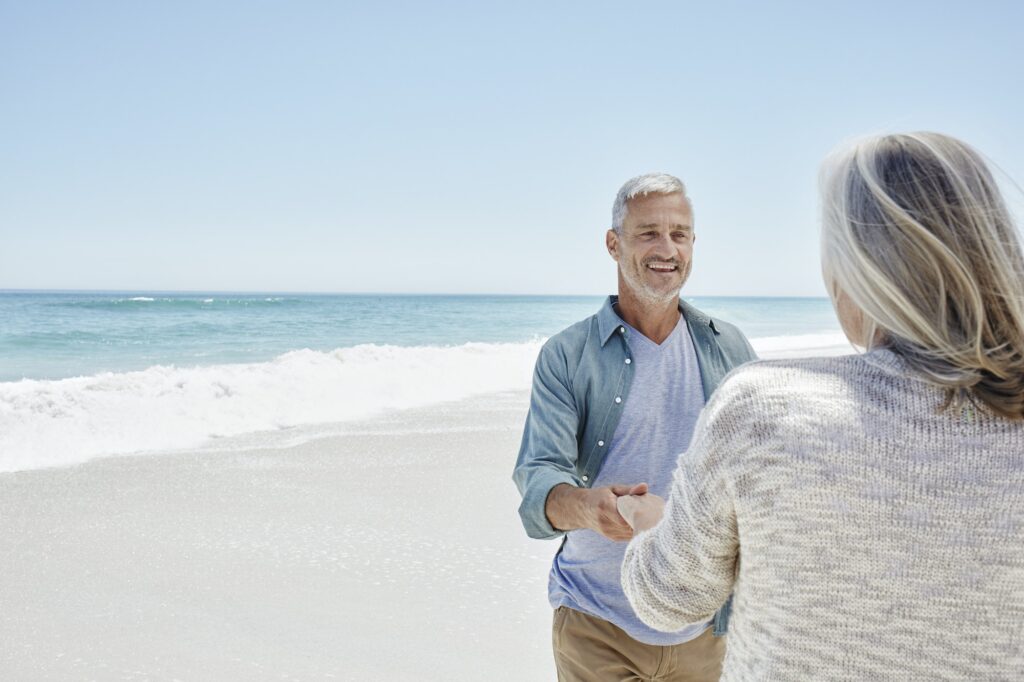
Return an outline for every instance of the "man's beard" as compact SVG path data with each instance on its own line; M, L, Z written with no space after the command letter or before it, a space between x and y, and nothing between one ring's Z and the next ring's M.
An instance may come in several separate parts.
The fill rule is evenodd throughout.
M661 306L678 299L682 287L688 279L691 265L688 263L680 281L678 286L668 291L660 291L653 288L643 279L641 272L635 271L631 268L622 268L623 278L629 286L632 294L643 306ZM683 265L674 259L670 260L651 259L640 264L642 268L646 268L649 262L673 263L681 269Z

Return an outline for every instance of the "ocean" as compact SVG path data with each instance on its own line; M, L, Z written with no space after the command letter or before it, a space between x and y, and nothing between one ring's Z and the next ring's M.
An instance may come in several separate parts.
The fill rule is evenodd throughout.
M488 393L528 389L533 362L544 339L599 309L603 297L547 296L362 295L145 292L0 292L0 472L75 464L98 456L156 452L208 446L244 434L287 431L311 425L345 423L395 410L447 402ZM761 355L795 354L846 343L827 298L686 297L697 308L741 327Z

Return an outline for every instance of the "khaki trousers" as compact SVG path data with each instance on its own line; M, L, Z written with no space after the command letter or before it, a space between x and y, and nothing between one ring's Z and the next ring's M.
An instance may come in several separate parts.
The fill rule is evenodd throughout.
M631 681L712 682L720 678L725 651L725 637L713 637L711 626L695 639L675 646L659 646L646 644L636 641L615 625L567 607L559 607L554 613L552 634L554 654L559 682L612 682Z

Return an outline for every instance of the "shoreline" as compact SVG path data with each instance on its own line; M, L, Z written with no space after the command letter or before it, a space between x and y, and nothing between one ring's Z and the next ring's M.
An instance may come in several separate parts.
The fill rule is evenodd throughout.
M472 344L450 348L357 348L326 354L307 350L291 352L270 363L188 368L156 366L136 372L107 374L50 381L0 383L0 453L0 476L15 472L76 465L112 456L155 457L191 452L283 446L350 431L352 426L410 409L427 409L457 400L472 400L505 391L528 391L539 342L524 344ZM755 347L763 359L849 354L851 347L834 345L832 336L806 338L821 344L797 349L776 346L777 339L755 339Z

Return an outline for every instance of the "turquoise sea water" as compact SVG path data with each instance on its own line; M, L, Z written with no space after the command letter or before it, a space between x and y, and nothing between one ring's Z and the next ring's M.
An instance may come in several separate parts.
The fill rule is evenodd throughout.
M389 411L435 405L494 393L529 390L533 364L543 339L597 311L602 297L416 296L123 292L0 292L0 472L75 464L106 455L154 453L227 444L253 437L258 444L278 433L294 442ZM828 301L824 299L694 298L690 300L704 311L739 325L763 354L809 354L844 342Z
M544 338L599 309L602 297L538 296L484 296L179 293L154 292L0 292L0 381L59 378L143 369L156 365L204 366L269 360L288 351L305 348L324 351L366 344L407 346L452 346L469 342L518 343ZM750 338L789 337L836 332L840 329L827 298L745 298L699 297L687 299L708 313L739 325Z

